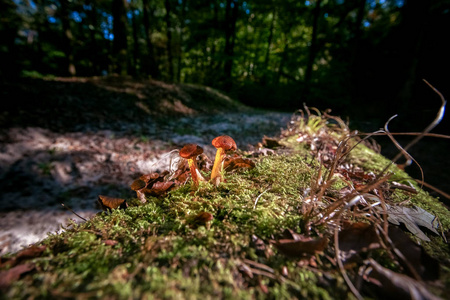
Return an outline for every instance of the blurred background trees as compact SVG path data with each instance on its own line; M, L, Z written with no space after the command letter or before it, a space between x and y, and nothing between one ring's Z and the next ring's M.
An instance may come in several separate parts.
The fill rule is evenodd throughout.
M305 102L310 106L331 107L336 111L357 109L361 114L391 111L410 110L434 94L420 81L425 78L443 93L449 95L449 78L450 60L445 46L450 26L450 2L446 0L394 0L312 0L308 1L286 0L99 0L0 0L0 77L9 78L16 76L97 76L115 74L157 79L172 82L203 84L224 90L244 103L265 108L295 110Z

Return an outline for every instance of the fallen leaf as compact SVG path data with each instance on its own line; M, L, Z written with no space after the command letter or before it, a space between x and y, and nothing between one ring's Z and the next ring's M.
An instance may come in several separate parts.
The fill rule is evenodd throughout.
M134 180L130 187L131 187L132 190L137 191L146 187L147 183L143 180L141 179L138 179Z
M122 209L126 209L128 206L125 199L117 198L110 197L102 195L98 195L98 200L103 210L108 210L120 208Z
M410 237L398 227L390 226L389 229L389 237L393 242L394 246L400 251L408 262L415 270L420 277L424 280L437 280L439 277L440 269L438 261L427 254L422 246L419 245L412 241ZM408 267L401 261L400 262L408 273Z
M421 239L425 241L431 241L421 230L418 226L424 227L436 234L439 235L436 229L438 225L436 223L436 217L422 208L415 206L411 208L399 206L393 206L386 204L387 213L389 222L395 225L400 225L402 222L408 230L416 236ZM383 209L377 208L381 211Z
M1 264L0 263L0 267L6 267L4 266L12 267L25 260L31 259L34 258L39 257L42 253L47 247L43 245L44 246L39 246L33 245L20 251L12 258Z
M273 149L281 147L282 145L280 144L278 139L272 138L265 136L263 138L263 144L266 148Z
M380 238L373 224L359 222L345 225L344 228L338 235L341 260L347 263L359 258L359 254L365 252L376 249L381 248ZM427 280L434 280L439 278L439 263L427 254L423 248L415 243L401 229L391 226L388 229L388 234L390 239L393 243L394 247L401 252L409 264L422 279ZM408 267L404 262L400 260L405 270L408 272Z
M344 225L344 229L339 232L338 236L341 259L343 262L347 262L353 259L357 256L362 252L368 251L372 249L376 249L380 248L380 242L379 237L375 230L375 227L371 224L360 222Z
M209 227L209 222L213 220L214 218L212 214L208 212L201 212L197 214L197 215L189 217L187 221L192 227L205 226Z
M156 180L161 177L160 174L155 172L156 173L151 173L142 175L142 176L138 178L146 183L148 183L152 181Z
M393 271L383 267L374 260L369 258L368 262L371 269L370 273L364 275L364 279L377 287L376 292L382 293L384 298L397 299L426 299L435 300L441 299L431 293L430 293L424 284L405 275L394 272Z
M298 234L297 234L295 239L287 239L271 240L271 243L282 253L288 256L295 257L302 257L306 254L314 254L322 252L327 247L328 243L328 239L324 237L318 237L314 238Z
M18 265L16 266L11 268L11 269L3 271L0 272L0 289L4 289L9 287L13 282L18 280L22 274L29 272L35 269L35 265L31 263L27 263L25 264Z
M223 164L224 170L225 170L229 172L230 171L241 168L250 168L250 169L255 167L255 163L250 159L248 159L240 157L229 157L224 160L224 166Z
M157 181L150 187L152 188L146 188L141 190L145 195L152 196L160 196L164 194L172 188L175 184L174 182L170 181L162 182L164 181Z

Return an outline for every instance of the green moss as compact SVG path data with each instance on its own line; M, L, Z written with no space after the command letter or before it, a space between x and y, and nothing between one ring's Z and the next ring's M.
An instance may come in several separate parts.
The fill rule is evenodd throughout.
M41 243L48 247L41 257L35 258L36 271L26 274L6 291L6 298L106 298L120 299L141 298L172 299L218 299L290 299L295 298L322 299L349 298L348 290L338 270L321 254L312 259L320 266L316 268L299 265L299 260L283 256L270 242L278 237L287 228L299 232L302 222L301 208L305 195L310 195L312 183L316 182L320 165L310 152L308 146L297 142L294 135L282 140L284 154L263 157L257 160L255 168L226 174L226 181L217 188L208 183L202 185L193 193L189 184L172 191L162 198L149 198L145 206L136 201L127 209L101 213L82 225L71 224L64 233L50 236ZM449 228L450 214L438 201L420 189L415 196L399 190L390 195L392 201L418 205L439 217L445 231ZM361 167L367 171L380 172L390 161L359 144L346 158L347 162ZM432 242L424 245L428 252L441 261L449 261L449 250L439 237L432 237ZM334 175L334 183L328 187L326 194L328 198L336 198L339 191L347 186L346 182ZM201 212L211 213L214 217L208 226L193 226L189 220ZM408 180L407 174L393 165L388 169L392 174L390 180ZM244 266L246 259L267 268L258 269L249 275ZM387 266L395 267L390 256L380 252L380 256ZM326 226L316 227L312 234L328 234ZM326 256L334 256L332 248L325 251ZM322 177L327 172L323 166Z

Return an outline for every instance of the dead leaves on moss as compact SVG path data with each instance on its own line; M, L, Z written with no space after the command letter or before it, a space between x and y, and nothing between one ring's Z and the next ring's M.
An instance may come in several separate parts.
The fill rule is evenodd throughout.
M283 254L290 257L303 257L306 255L313 255L324 251L328 245L328 239L325 237L310 237L303 234L298 234L292 231L287 229L284 233L286 238L275 240L269 241Z
M45 250L47 246L37 246L33 245L18 252L13 258L9 259L0 261L0 268L6 268L4 267L10 268L0 272L0 290L6 289L13 283L18 280L23 275L32 271L36 268L34 263L28 261L34 258L40 257Z
M31 271L35 269L35 265L32 263L24 263L26 264L21 264L11 268L11 269L5 271L1 271L0 274L0 290L8 288L11 284L18 280L22 275Z

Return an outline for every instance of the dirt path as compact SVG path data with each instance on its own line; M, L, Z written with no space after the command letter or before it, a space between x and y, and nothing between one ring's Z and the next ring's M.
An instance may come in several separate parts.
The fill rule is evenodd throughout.
M234 137L240 149L246 149L260 141L264 135L273 136L279 134L280 128L285 127L289 120L291 114L271 112L259 113L229 113L218 115L202 115L194 117L185 117L163 121L155 121L151 118L146 123L123 125L123 130L102 130L94 131L87 128L78 132L60 133L37 127L3 129L0 139L0 254L16 251L45 237L48 232L57 232L70 218L77 222L82 221L61 206L61 202L70 207L83 217L88 218L100 211L95 199L101 194L116 197L129 197L134 195L129 187L131 182L142 174L154 171L167 169L170 159L167 152L181 147L184 143L197 143L203 146L207 154L212 157L215 150L209 143L216 135L227 134Z

